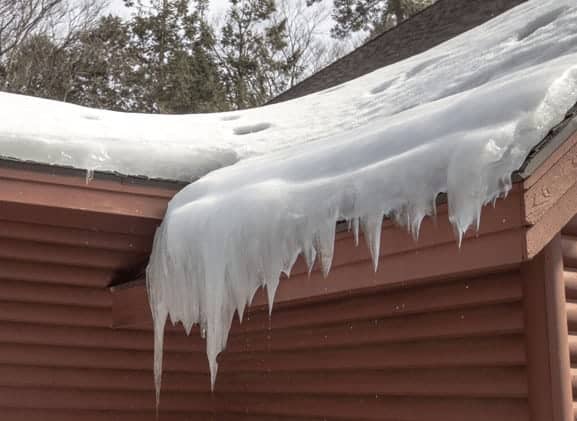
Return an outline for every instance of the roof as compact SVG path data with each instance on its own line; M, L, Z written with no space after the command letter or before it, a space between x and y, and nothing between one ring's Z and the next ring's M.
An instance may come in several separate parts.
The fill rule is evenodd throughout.
M507 196L483 208L480 229L467 231L458 249L446 202L438 204L436 220L424 219L418 240L390 220L383 222L378 273L371 268L369 250L355 245L353 232L337 232L332 272L325 280L318 262L309 278L307 264L299 257L290 280L279 283L273 317L268 317L266 290L259 289L241 327L235 318L227 352L222 358L217 393L208 394L210 384L204 343L195 327L191 338L169 327L166 331L164 384L160 419L183 420L221 415L233 419L267 417L319 417L381 419L383 413L403 419L433 413L441 419L486 418L488 413L496 419L524 418L528 416L527 377L532 375L526 349L528 319L541 312L523 313L523 285L519 277L519 265L532 259L572 220L570 235L575 235L577 207L577 144L576 123L571 110L563 121L537 142ZM153 361L150 307L143 278L137 278L152 249L153 234L163 219L168 202L184 184L97 172L86 180L86 171L26 162L3 161L0 166L0 261L2 265L0 289L0 362L0 413L12 420L153 420L154 392L149 371ZM547 337L528 333L544 344ZM242 246L247 249L252 245L249 238ZM241 208L230 208L229 215Z
M478 222L482 206L508 192L511 216L503 219L492 229L509 252L488 261L463 257L441 269L460 271L498 262L513 264L534 256L553 230L540 222L547 214L564 213L553 221L565 221L571 211L570 184L555 186L563 194L555 202L567 201L567 206L552 207L549 171L562 171L552 159L564 162L563 148L572 148L572 139L553 149L554 137L540 147L550 155L522 184L510 191L510 175L564 117L575 101L575 10L569 2L531 2L490 22L483 28L468 33L425 54L364 76L346 85L285 104L224 115L161 117L127 116L58 105L56 121L44 103L13 96L3 103L5 113L3 141L22 159L30 159L29 153L55 163L71 162L91 172L95 167L128 174L141 173L154 177L161 173L188 179L243 156L264 155L212 173L189 186L173 200L156 241L149 278L153 313L163 326L167 313L187 326L198 322L209 330L209 358L214 382L216 357L226 339L228 318L251 302L252 295L265 281L272 304L281 271L289 272L301 251L311 264L319 254L325 274L331 266L335 224L340 219L348 219L353 227L363 227L375 265L381 260L380 239L383 213L408 222L415 234L423 234L437 194L447 190L447 231L452 222L463 236L471 223ZM29 116L18 114L26 106L38 106L39 125L29 126ZM177 139L166 152L166 143L157 140L172 133ZM190 127L198 129L198 144L190 143ZM191 284L210 296L189 293ZM450 84L434 84L441 77L450 76ZM425 275L405 273L405 280ZM237 117L250 119L249 124L237 122ZM127 210L139 214L140 204ZM210 141L221 136L223 142L216 145Z
M266 155L286 148L319 141L332 141L342 133L359 128L372 122L414 109L418 113L422 104L469 89L476 84L475 77L498 78L503 75L491 76L487 65L477 77L470 63L476 63L469 47L456 38L446 44L405 61L386 67L331 90L325 90L297 100L259 108L228 113L214 114L166 116L118 113L84 108L58 102L0 93L0 112L3 118L0 124L0 136L2 156L13 159L84 169L90 174L95 171L116 172L123 175L190 182L214 170L251 157ZM433 83L454 70L449 56L459 51L460 73L467 76L456 76L453 88ZM477 32L476 40L496 45L504 45L494 35ZM520 44L528 46L527 39L521 39ZM500 32L512 34L513 28ZM29 124L30 118L34 118L35 125ZM510 46L512 54L520 55ZM430 65L436 61L440 62L435 66Z
M432 5L394 27L373 37L350 53L332 63L274 98L270 103L276 103L292 99L330 88L349 81L363 75L423 52L477 26L527 0L439 0Z

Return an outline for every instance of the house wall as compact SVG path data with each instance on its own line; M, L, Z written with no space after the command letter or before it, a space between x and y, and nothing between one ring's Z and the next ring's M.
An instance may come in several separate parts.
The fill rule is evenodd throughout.
M457 244L448 218L446 205L439 206L437 220L425 219L417 242L405 229L386 221L383 227L378 271L374 272L366 245L355 246L352 233L338 233L331 272L325 280L317 268L309 277L305 265L299 260L290 279L281 280L270 319L266 306L266 294L258 293L242 324L234 322L226 351L219 357L220 367L214 394L210 394L204 343L196 328L191 334L186 372L181 372L180 355L170 352L165 357L166 368L161 399L161 414L167 414L172 404L170 393L174 391L186 392L193 418L212 413L215 419L245 420L295 419L423 421L428 420L486 420L488 415L497 420L529 420L528 386L522 281L518 262L522 260L523 231L519 188L514 188L507 200L486 208L479 232L468 232L460 249ZM113 313L115 326L151 329L145 287L132 285L114 290ZM170 340L183 339L182 329L170 330Z
M556 235L535 257L521 265L525 315L525 329L529 392L529 402L532 421L570 421L574 419L571 388L570 365L565 288L564 263L562 241L561 235Z
M376 37L367 43L273 99L270 103L276 103L324 90L356 78L382 67L394 63L427 50L439 44L481 24L501 13L525 1L524 0L439 0L437 3L396 27Z
M564 277L569 338L568 338L570 358L570 370L572 386L572 401L577 404L577 219L574 218L562 231L562 240L564 271ZM577 420L577 411L574 416Z
M523 330L522 288L518 270L500 271L421 283L398 282L387 287L356 292L312 302L286 303L275 309L271 319L263 308L250 311L242 325L235 322L227 350L222 356L215 392L211 394L204 344L195 330L188 339L179 328L167 331L164 375L159 420L294 420L299 419L443 421L528 420L527 382ZM95 231L73 212L56 209L52 212L11 212L0 206L0 255L2 263L0 290L0 420L110 421L155 420L152 374L152 332L148 327L111 329L111 297L107 288L118 268L137 261L148 252L155 224L153 218L128 222L117 214L99 220L105 231ZM328 282L339 282L358 265L370 266L366 252L362 260L354 259L334 268ZM386 266L376 276L387 279ZM35 223L27 220L34 214Z
M137 268L146 262L154 232L174 191L115 182L85 181L83 176L63 176L47 171L40 173L0 168L0 283L0 421L139 421L154 420L154 389L152 379L152 334L144 330L112 330L111 292L107 288L122 270ZM163 415L162 420L191 420L188 413L189 395L167 387L164 397L172 412ZM191 370L187 339L179 336L167 341L171 356L170 369Z
M222 356L213 403L206 398L203 403L229 419L289 419L446 421L529 420L529 412L521 277L517 269L419 284L401 284L378 290L368 290L331 300L276 309L270 320L265 310L252 314L240 325L235 325L227 350ZM337 270L328 279L337 279L342 272ZM383 268L380 276L387 277L387 270ZM194 401L203 402L199 395Z
M180 328L168 328L165 344L165 367L159 420L335 419L340 420L485 420L488 415L496 420L526 420L528 408L523 328L523 315L519 272L506 262L520 261L518 191L514 190L508 199L488 209L478 238L467 234L462 250L457 247L442 205L437 222L425 221L418 244L403 230L385 223L381 254L381 270L373 273L366 247L355 247L351 234L338 235L333 270L326 281L315 272L309 282L301 264L284 284L299 287L279 288L278 304L271 318L262 306L251 309L242 325L235 322L226 352L222 356L215 392L210 392L205 346L197 331L187 338ZM149 254L153 234L174 191L95 180L87 184L84 178L0 168L0 337L0 419L23 421L131 421L156 420L153 380L153 338L150 326L115 327L110 284L135 278ZM488 242L509 245L502 251L485 247ZM509 268L488 271L481 268L504 264ZM474 270L478 275L463 275L464 270Z
M316 271L308 280L304 266L298 264L292 279L282 281L277 305L271 317L262 305L250 309L242 325L235 320L226 352L222 353L215 392L211 394L204 342L195 330L189 338L178 328L168 328L159 420L361 420L420 421L504 420L558 421L552 417L562 382L554 379L552 367L555 360L551 351L562 335L552 336L548 306L557 301L540 301L551 292L546 286L563 278L561 253L542 256L520 266L522 234L519 189L514 189L507 199L485 209L480 232L467 234L460 250L456 244L443 205L436 221L425 220L417 243L407 232L387 222L384 227L379 272L373 272L366 247L355 247L352 235L342 232L337 238L334 263L330 276L324 280ZM87 185L83 178L1 170L0 175L0 325L0 419L42 421L156 420L154 387L152 379L153 339L150 325L119 326L109 286L120 278L135 279L127 270L141 267L150 251L152 236L173 191L93 181ZM548 403L534 400L550 390ZM546 289L546 295L535 289L528 295L528 285ZM136 316L150 321L142 306ZM547 347L530 346L547 342Z

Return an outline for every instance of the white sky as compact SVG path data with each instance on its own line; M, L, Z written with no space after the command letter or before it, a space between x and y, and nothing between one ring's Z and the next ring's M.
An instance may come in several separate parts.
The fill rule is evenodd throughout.
M222 18L231 0L209 0L211 15L212 19L218 20ZM113 14L128 18L131 10L125 7L123 0L109 0L109 11ZM322 33L326 33L326 37L330 39L330 28L332 27L332 23L330 17L328 17L326 24L321 25L319 29ZM321 0L328 4L332 4L332 0Z
M128 10L124 5L123 1L121 0L110 0L110 3L109 8L111 13L117 15L123 16L127 16L128 15L127 10Z
M109 0L110 4L109 10L113 13L122 16L128 16L128 9L124 6L123 0ZM230 0L209 0L211 12L216 16L223 12L226 8Z

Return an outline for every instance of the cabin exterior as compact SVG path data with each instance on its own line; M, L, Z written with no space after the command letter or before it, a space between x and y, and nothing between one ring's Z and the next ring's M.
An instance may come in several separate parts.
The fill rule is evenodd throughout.
M509 195L483 210L480 231L468 233L459 249L442 203L437 218L425 221L418 241L389 221L383 225L380 270L374 273L366 246L355 247L350 232L338 233L333 269L326 280L317 270L309 278L302 263L290 279L281 281L274 311L269 319L265 294L259 294L242 325L235 321L226 351L221 356L215 393L211 393L204 343L196 331L187 338L179 327L167 331L164 380L160 408L160 420L216 419L221 420L300 419L441 421L484 420L570 421L573 417L571 364L577 364L577 222L577 121L571 116L538 149L519 173ZM0 415L9 420L155 420L152 368L153 338L145 286L140 272L147 259L156 226L160 223L168 200L181 186L100 174L87 182L83 172L2 160L0 200L0 278Z
M216 389L211 393L205 344L197 329L188 338L178 326L166 331L163 384L158 419L163 421L200 420L339 420L429 421L575 421L573 398L577 385L577 283L577 117L573 113L536 148L516 175L509 195L483 209L479 231L468 232L459 248L444 205L440 201L437 218L424 221L418 240L388 220L382 226L379 270L374 272L366 246L355 247L353 236L343 228L337 235L333 268L326 280L318 268L309 276L303 262L298 262L291 278L280 281L273 314L269 317L265 292L259 291L242 324L235 319L226 351L220 356ZM89 180L83 171L2 159L0 167L0 418L13 421L139 421L156 419L153 374L153 333L143 273L149 256L156 227L161 223L168 201L182 188L182 184L99 173ZM486 19L521 2L507 0L469 1L469 10ZM307 80L293 94L325 88L343 81L326 75L323 87ZM439 24L438 33L449 37L459 33ZM457 7L457 0L440 0L436 7ZM429 8L417 17L437 16L438 9ZM471 18L461 31L482 22ZM409 30L406 23L396 30Z

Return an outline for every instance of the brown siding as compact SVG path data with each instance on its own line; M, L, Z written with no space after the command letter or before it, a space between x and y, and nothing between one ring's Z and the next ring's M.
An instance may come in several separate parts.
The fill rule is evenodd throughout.
M216 419L220 420L299 419L438 421L485 420L527 420L528 405L523 328L522 288L517 270L416 284L399 282L384 287L320 297L315 301L284 302L270 317L262 307L250 311L242 325L234 324L227 351L223 354L215 393L211 394L204 344L195 331L189 339L178 329L169 329L166 340L165 371L160 411L160 420ZM149 193L149 201L136 190L125 193L135 195L136 207L80 212L81 198L66 193L67 188L75 191L82 186L71 185L53 191L67 207L63 210L55 202L46 213L29 211L43 202L27 190L32 205L19 204L21 212L16 212L5 195L0 210L1 277L0 288L0 418L14 420L155 420L152 372L152 335L149 328L112 328L112 300L107 287L119 272L146 260L154 229L161 216L157 206L162 197ZM356 267L370 268L367 253L351 248L351 236L338 240L337 267L327 282L343 283L343 277L369 276L386 280L388 259L376 275ZM91 187L94 198L102 207L112 186ZM483 230L498 229L489 221Z
M427 221L417 247L405 232L386 223L380 270L374 274L365 248L354 248L351 235L339 235L333 273L324 281L315 273L308 281L300 269L282 285L297 285L297 289L281 291L282 299L270 318L262 305L251 308L241 326L235 320L227 349L222 355L215 393L211 393L204 344L197 331L187 338L179 328L169 328L166 339L165 370L159 420L215 419L220 420L374 420L407 421L518 420L529 421L530 397L524 278L518 264L522 258L517 235L521 216L518 188L508 198L486 212L479 238L469 235L459 251L441 209L437 226ZM0 179L8 188L0 194L0 334L0 420L155 420L152 372L152 334L149 326L113 328L113 300L107 287L118 278L119 272L137 268L148 256L153 233L170 193L120 185L54 177L34 182L32 174L15 189L0 170ZM96 206L86 210L82 193L85 188ZM53 201L45 194L47 183ZM504 242L510 234L515 241Z
M406 285L333 300L275 310L270 320L265 312L254 313L242 325L234 327L227 351L223 354L216 389L216 409L227 413L250 414L256 419L270 419L277 416L310 418L373 420L486 420L528 420L527 383L525 361L521 281L518 272L514 271L421 285Z
M111 329L111 298L108 287L120 271L137 267L146 261L151 245L152 235L174 191L119 183L94 181L88 184L81 178L25 172L2 168L0 172L0 199L0 420L83 420L154 420L154 396L152 384L152 338L150 332L134 330L118 331ZM174 382L180 381L178 372L192 371L197 359L192 359L186 339L179 336L167 342L171 357L167 367L170 373L175 373ZM172 375L168 375L165 404L173 411L163 416L163 420L189 420L189 395L170 387Z
M569 348L571 367L572 388L575 418L577 421L577 218L575 218L562 230L562 241L564 268L565 292L567 304L567 311L569 338Z
M559 233L536 257L522 265L521 274L523 278L528 367L530 407L533 421L571 421L573 417L571 387L569 350L562 245L561 237Z
M398 26L382 34L278 96L270 103L275 103L291 99L330 88L361 76L384 66L394 63L427 50L470 29L525 1L524 0L439 0L437 3Z

